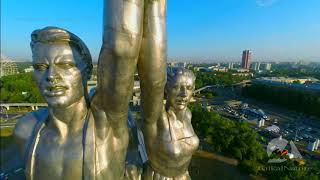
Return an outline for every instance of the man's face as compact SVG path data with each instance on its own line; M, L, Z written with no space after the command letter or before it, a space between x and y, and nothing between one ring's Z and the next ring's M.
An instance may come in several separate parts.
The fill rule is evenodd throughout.
M33 50L33 54L34 78L37 83L41 93L46 100L49 106L54 107L67 107L79 101L84 95L84 88L83 80L87 77L83 77L83 75L86 70L86 64L82 60L80 55L76 49L72 47L68 44L55 44L35 43Z
M191 99L194 88L194 83L192 78L184 75L177 75L179 76L175 78L177 79L170 85L166 91L167 93L167 101L169 101L169 105L175 109L176 110L182 110L186 108Z

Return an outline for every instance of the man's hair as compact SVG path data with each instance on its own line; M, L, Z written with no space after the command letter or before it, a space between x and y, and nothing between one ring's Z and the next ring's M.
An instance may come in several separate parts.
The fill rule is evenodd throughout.
M170 87L175 80L176 82L176 78L181 75L184 76L188 77L192 79L193 83L195 83L196 78L194 74L191 70L183 68L177 67L171 67L167 68L167 79L166 88L170 88Z
M58 43L68 43L78 50L79 53L86 64L87 66L88 74L88 78L90 78L92 71L92 59L89 50L85 44L79 37L72 33L64 29L57 27L49 27L51 26L40 29L39 29L32 32L31 37L31 41L30 45L33 52L34 48L34 45L37 43L53 44Z

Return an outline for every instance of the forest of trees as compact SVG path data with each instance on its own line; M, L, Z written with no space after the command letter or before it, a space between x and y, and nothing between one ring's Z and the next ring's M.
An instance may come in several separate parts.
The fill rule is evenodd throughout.
M196 89L197 89L207 85L231 85L242 81L248 79L248 77L238 76L234 76L232 72L194 72L194 73L196 77L196 85L195 83Z
M263 159L266 157L266 152L258 141L258 135L254 130L250 129L247 123L236 122L221 116L215 112L210 112L201 107L199 104L195 104L190 107L193 116L192 120L192 124L198 136L202 139L206 139L213 151L228 156L235 158L240 161L240 168L246 172L253 174L257 174L259 165L262 166Z
M0 82L0 102L11 103L40 103L45 102L39 91L39 90L36 84L32 78L32 73L24 73L20 74L12 75L1 77Z
M192 113L192 124L197 135L202 139L206 139L211 148L214 152L237 159L239 162L239 169L243 172L249 174L262 176L268 178L266 179L283 180L298 179L319 180L320 174L320 162L316 160L312 161L308 161L303 165L299 165L297 161L288 159L285 163L273 164L267 163L269 158L267 155L266 150L259 141L259 135L244 122L242 123L230 120L221 116L215 112L210 112L200 106L202 105L196 103L189 106ZM271 166L274 170L269 170ZM282 168L280 171L276 169Z
M259 100L283 107L289 109L304 113L308 115L312 115L320 117L320 93L310 92L292 88L268 85L258 84L252 84L254 85L245 87L242 91L242 95Z

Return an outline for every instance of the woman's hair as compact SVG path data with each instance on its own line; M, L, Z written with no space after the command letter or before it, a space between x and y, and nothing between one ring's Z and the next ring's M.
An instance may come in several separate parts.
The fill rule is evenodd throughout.
M166 88L170 88L172 85L176 80L178 76L184 76L188 77L192 79L193 85L195 82L196 78L194 74L191 70L183 68L177 67L168 67L167 70L167 79Z
M39 29L32 32L31 37L31 41L30 45L33 52L34 48L35 43L55 44L64 43L68 43L73 46L72 47L76 48L81 56L83 61L86 63L88 72L88 78L89 78L92 72L92 60L91 55L88 48L80 38L74 34L64 29L56 27L49 27L51 26L40 29Z

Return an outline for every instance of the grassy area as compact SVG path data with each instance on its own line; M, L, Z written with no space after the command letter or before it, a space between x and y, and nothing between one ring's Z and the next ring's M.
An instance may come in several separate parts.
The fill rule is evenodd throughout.
M2 150L9 146L10 145L14 142L14 140L13 136L2 137L1 135L0 140L0 150Z
M4 127L6 128L1 128L0 131L0 136L3 137L8 137L12 135L14 128L12 127Z
M189 168L190 175L192 180L211 180L218 179L216 180L224 179L228 180L239 179L253 179L253 178L247 175L241 173L237 168L237 160L221 156L216 154L200 151L196 152L193 157L190 165Z
M12 134L14 129L13 127L8 128L10 127L6 128L1 128L0 131L0 149L4 149L9 145L13 143L13 138Z

